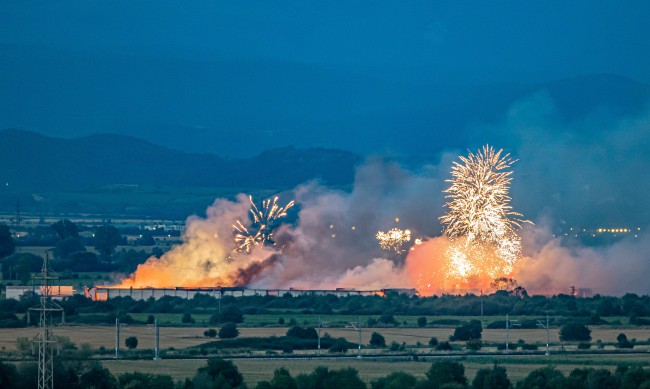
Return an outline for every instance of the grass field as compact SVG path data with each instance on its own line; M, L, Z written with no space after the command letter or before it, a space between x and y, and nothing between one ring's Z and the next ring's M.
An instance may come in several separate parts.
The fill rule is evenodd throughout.
M362 379L368 383L373 379L385 376L394 371L403 371L414 375L419 378L423 378L425 373L430 367L433 359L422 361L389 362L378 360L246 360L233 360L251 388L260 380L267 380L271 378L275 369L282 367L287 368L293 376L303 373L308 373L318 366L326 366L332 369L338 369L352 367L358 370ZM618 365L625 363L641 364L646 366L650 364L650 354L614 356L608 355L595 355L557 356L545 357L541 356L527 357L499 357L498 363L507 369L508 375L512 381L522 380L532 370L550 365L554 366L566 374L575 368L588 366L608 369L613 371ZM114 374L136 371L155 373L163 372L172 376L178 380L193 376L198 368L206 365L206 360L193 360L131 361L118 360L101 362ZM482 368L490 368L496 360L493 356L458 359L465 365L466 375L471 381L478 370Z
M384 335L387 344L392 342L405 343L409 345L415 345L418 341L425 346L431 337L436 337L440 340L447 340L449 336L453 334L453 328L362 328L362 345L368 345L372 331ZM55 329L56 335L69 337L71 341L78 345L87 343L96 348L103 346L108 349L114 347L115 330L113 326L60 326ZM203 336L203 332L210 327L160 327L161 349L190 347L212 340ZM619 333L625 333L628 338L644 341L650 337L650 328L631 328L627 329L615 328L592 327L592 334L593 341L600 340L606 343L616 342L616 338ZM0 349L12 350L16 349L16 338L21 337L32 338L37 332L37 328L20 328L16 329L4 328L0 332ZM129 336L137 336L140 342L139 348L152 348L154 343L153 328L149 326L124 326L121 330L121 338L124 339ZM546 332L540 329L514 329L509 331L509 337L511 344L521 339L529 343L545 343ZM287 328L240 328L240 336L244 337L259 336L280 336L286 334ZM343 337L354 343L357 343L357 332L350 328L327 328L322 330L335 337ZM498 330L486 329L483 333L483 341L488 342L505 342L505 330ZM550 329L551 343L559 346L558 329ZM649 346L638 346L637 349L647 349ZM567 348L576 347L572 345Z

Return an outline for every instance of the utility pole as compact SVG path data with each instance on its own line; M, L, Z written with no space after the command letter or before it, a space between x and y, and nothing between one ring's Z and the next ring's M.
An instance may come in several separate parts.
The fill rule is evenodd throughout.
M29 309L39 312L39 334L34 338L33 343L38 344L38 389L54 389L54 384L53 368L54 348L58 340L52 331L52 312L62 312L63 310L60 306L51 300L53 281L58 280L58 276L50 271L49 264L49 253L46 253L41 273L33 276L33 280L41 280L40 301L39 307Z
M119 318L115 318L115 354L114 359L118 359L119 357L120 337L120 322Z
M115 332L115 354L114 359L119 359L120 357L119 348L120 350L120 332L122 327L126 326L126 324L121 324L119 318L120 317L116 317Z
M157 317L154 321L155 340L154 355L154 360L160 360L159 353L159 335L160 335L159 331L159 327L157 321Z
M546 315L546 326L542 321L538 320L537 322L537 326L542 328L546 330L546 351L545 355L548 356L550 355L550 350L549 345L550 341L549 326L549 315Z
M348 326L345 327L350 328L354 328L358 333L358 359L361 359L361 341L360 322L360 317L359 317L357 322L349 322Z
M506 343L505 347L507 353L509 350L509 331L510 327L515 326L520 326L520 324L518 324L517 325L516 320L511 321L509 320L509 316L507 313L506 318L506 335L505 340L506 338Z
M507 313L506 318L506 330L505 343L505 347L507 353L509 350L509 316Z
M321 346L321 328L326 327L328 327L328 324L330 323L322 322L320 317L319 315L318 332L317 330L318 338L318 353L320 356Z

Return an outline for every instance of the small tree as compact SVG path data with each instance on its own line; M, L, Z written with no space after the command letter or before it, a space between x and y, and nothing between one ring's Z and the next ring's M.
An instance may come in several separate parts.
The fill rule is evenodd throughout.
M371 333L371 338L369 343L371 346L378 347L385 347L386 345L385 338L380 334L376 332Z
M111 256L115 250L118 244L122 243L122 238L117 228L109 225L105 225L98 228L95 233L94 243L94 247L98 250L103 257L107 258Z
M230 339L235 338L239 335L239 331L235 323L224 323L218 332L219 338L226 339Z
M244 319L243 315L240 309L235 305L229 305L223 310L221 319L223 323L224 322L243 323Z
M337 339L332 345L329 349L328 351L333 353L334 352L339 352L344 353L348 351L349 347L348 342L343 339Z
M243 384L243 377L234 364L230 361L219 358L210 358L207 363L208 366L199 368L197 372L199 376L204 374L212 383L206 387L217 388L236 388Z
M137 348L138 344L138 338L134 336L130 336L132 337L127 337L125 340L125 344L127 348L132 350L133 349Z
M512 388L512 384L508 378L507 373L505 368L499 366L495 363L492 369L483 368L478 371L472 383L472 388L477 389L508 389Z
M437 389L446 386L455 384L462 388L466 388L468 381L465 375L463 363L448 361L440 361L433 363L430 369L426 372L426 376L431 384L431 387Z
M185 312L182 317L180 321L184 324L194 324L195 322L195 321L192 317L190 312Z
M396 324L396 321L393 315L391 314L383 314L379 317L378 321L381 323L386 324Z
M426 326L427 325L427 321L426 317L418 317L417 322L418 327L420 327L421 328Z
M470 322L462 325L456 328L453 335L454 339L463 341L467 341L473 339L481 339L482 331L482 326L479 320L471 320Z
M217 336L217 331L214 329L209 329L205 331L204 332L204 336L208 337L213 338Z
M632 349L634 346L634 344L628 340L627 336L623 333L620 333L617 337L617 343L618 341L617 347L619 348L623 348Z
M430 347L434 347L438 345L438 339L436 337L432 337L429 341L428 344Z
M471 339L467 341L466 344L467 349L475 351L480 350L482 347L482 341L479 339Z
M578 323L570 323L561 327L559 333L560 340L565 341L589 341L592 339L590 335L591 331L589 328L582 324Z

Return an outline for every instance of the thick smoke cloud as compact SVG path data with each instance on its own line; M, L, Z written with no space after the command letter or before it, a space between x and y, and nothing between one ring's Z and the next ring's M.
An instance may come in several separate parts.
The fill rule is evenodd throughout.
M512 190L513 204L525 214L534 219L547 216L560 223L576 227L643 227L650 219L650 207L646 206L650 191L650 181L646 178L650 170L650 108L641 114L629 117L620 117L603 110L569 120L560 115L549 95L542 92L522 100L513 105L502 122L492 126L476 127L476 139L482 142L491 142L512 152L519 161L516 165Z
M296 200L301 208L296 226L285 226L276 233L276 242L282 248L283 260L278 265L261 274L253 285L261 287L275 287L279 286L331 288L335 287L394 286L406 286L412 284L404 276L395 276L396 269L402 266L405 255L387 255L379 247L374 237L378 230L386 230L393 227L410 228L417 237L437 233L439 228L436 218L442 211L442 197L438 196L444 185L437 168L427 166L419 175L402 169L397 164L373 159L358 169L353 189L350 193L324 188L312 183L295 189Z
M444 193L451 163L459 153L451 152L441 156L440 160L415 172L378 158L369 160L358 168L353 188L350 192L324 187L314 182L295 188L291 194L300 209L295 223L282 225L275 232L276 249L258 248L251 255L233 254L232 223L238 219L245 220L249 204L243 195L234 202L219 199L208 209L206 218L191 217L188 221L183 243L159 259L151 258L125 285L141 286L247 285L262 288L347 288L422 287L420 273L440 273L442 256L449 242L440 236L441 228L438 218L444 211ZM650 283L646 276L650 259L650 234L645 232L650 210L646 203L650 193L650 182L647 178L650 167L650 114L616 119L606 115L595 115L568 123L558 118L548 95L540 94L517 103L500 125L485 127L470 151L488 142L509 152L520 161L514 165L512 190L513 208L535 223L521 231L524 256L511 276L532 293L567 293L570 286L591 288L594 293L621 294L626 292L649 293ZM559 228L572 223L589 228L603 227L642 228L637 235L604 247L584 247L553 235ZM414 237L426 238L424 244L407 253L395 254L380 250L374 234L394 227L411 228ZM153 285L145 275L158 268L164 283ZM470 290L477 286L468 284L458 288Z

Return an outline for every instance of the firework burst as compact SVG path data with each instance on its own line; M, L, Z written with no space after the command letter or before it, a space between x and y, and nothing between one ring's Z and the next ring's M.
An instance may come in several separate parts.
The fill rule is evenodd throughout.
M449 211L439 219L444 226L444 233L452 242L447 251L450 262L450 278L466 280L479 275L487 275L494 278L511 273L515 264L521 256L521 243L516 231L521 228L521 223L530 222L521 219L522 215L512 210L509 193L512 172L510 168L515 161L507 154L486 145L475 154L470 152L467 157L460 156L461 162L454 162L452 169L452 179L446 180L452 184L445 192L449 200L445 205Z
M251 205L250 212L252 219L252 224L248 229L239 219L233 224L234 234L234 240L236 244L234 251L250 254L255 246L259 246L268 243L273 243L272 237L274 224L278 219L287 215L287 211L296 204L293 200L284 206L278 205L278 197L271 198L262 201L261 207L258 207L253 200L252 196L248 196Z
M411 240L411 233L410 229L402 230L398 228L394 228L386 232L378 231L375 238L379 241L380 247L384 250L393 250L398 253L399 253L403 244Z

